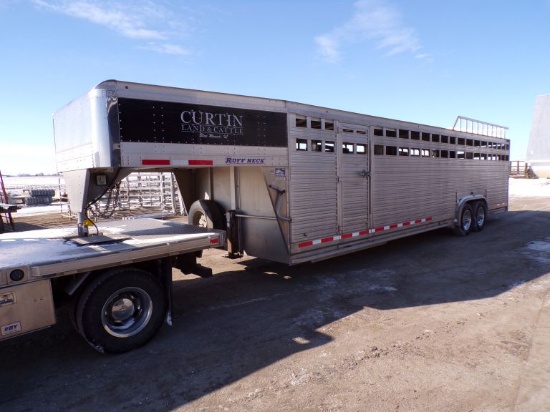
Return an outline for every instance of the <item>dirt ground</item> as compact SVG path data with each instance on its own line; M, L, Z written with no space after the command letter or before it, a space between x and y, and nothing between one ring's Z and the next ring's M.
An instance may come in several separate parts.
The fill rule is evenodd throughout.
M315 264L290 267L252 258L227 260L219 250L207 251L202 263L213 268L216 276L205 280L174 271L174 326L163 326L158 336L144 348L123 355L107 356L95 352L73 329L65 311L58 313L58 324L48 329L0 343L0 411L122 411L126 410L177 411L550 411L550 197L510 196L510 212L491 219L484 230L460 239L445 229L397 241L384 246ZM57 215L16 218L16 230L68 222Z

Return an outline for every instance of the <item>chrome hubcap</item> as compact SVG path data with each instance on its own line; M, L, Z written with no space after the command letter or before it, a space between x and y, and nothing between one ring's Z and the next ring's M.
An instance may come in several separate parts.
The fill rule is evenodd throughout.
M101 318L102 324L106 332L115 337L124 338L132 336L138 333L146 327L151 317L153 308L153 303L150 296L144 290L134 287L128 287L120 290L110 296L103 307Z

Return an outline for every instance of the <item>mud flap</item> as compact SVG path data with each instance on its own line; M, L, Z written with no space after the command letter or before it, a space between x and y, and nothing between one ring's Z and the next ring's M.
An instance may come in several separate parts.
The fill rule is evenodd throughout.
M212 277L213 273L212 269L205 267L201 265L196 262L196 257L197 257L195 253L185 253L177 256L173 258L172 266L180 270L185 274L194 274L203 278Z

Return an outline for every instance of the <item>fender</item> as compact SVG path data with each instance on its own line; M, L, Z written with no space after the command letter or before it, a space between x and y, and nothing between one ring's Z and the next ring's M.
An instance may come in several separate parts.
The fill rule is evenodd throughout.
M458 200L456 205L455 212L455 216L453 222L454 227L455 227L459 224L460 218L464 205L470 202L475 201L483 201L487 206L487 201L485 197L485 196L479 194L473 195L475 194L472 194L465 196Z

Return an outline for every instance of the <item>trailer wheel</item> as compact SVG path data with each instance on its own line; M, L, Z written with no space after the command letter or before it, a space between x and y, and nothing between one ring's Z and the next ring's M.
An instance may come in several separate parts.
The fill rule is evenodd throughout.
M189 223L193 225L210 229L225 229L225 224L223 215L220 207L214 200L208 200L202 199L194 202L191 206L188 213L189 219Z
M136 269L120 268L105 272L89 284L79 298L76 309L76 319L78 330L90 345L100 352L113 354L127 352L142 346L151 340L161 327L167 310L166 298L160 281L147 272Z
M465 204L461 211L459 220L458 224L455 228L455 233L460 236L464 236L468 235L471 231L473 227L474 223L473 212L472 208L469 204Z
M475 231L482 231L485 226L487 214L487 207L483 201L479 201L474 204L473 211L474 220L472 230Z

